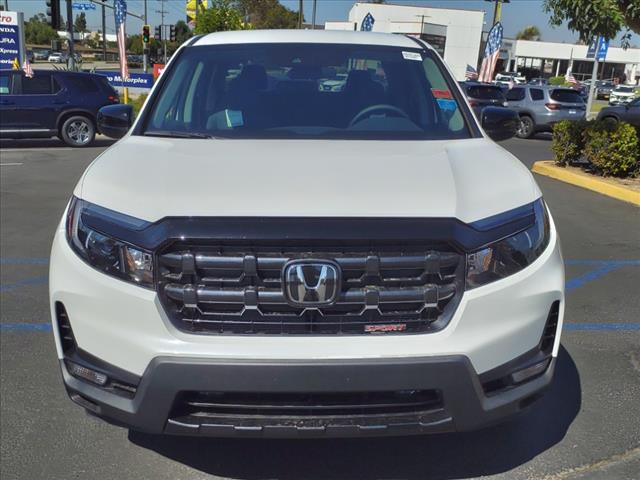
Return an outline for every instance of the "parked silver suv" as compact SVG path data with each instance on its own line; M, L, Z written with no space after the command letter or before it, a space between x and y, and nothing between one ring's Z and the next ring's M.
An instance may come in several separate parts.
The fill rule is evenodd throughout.
M554 123L563 120L581 120L585 118L586 109L585 104L579 92L574 89L550 86L523 85L512 88L506 92L507 106L519 114L521 122L517 134L519 138L529 138L538 132L550 131Z

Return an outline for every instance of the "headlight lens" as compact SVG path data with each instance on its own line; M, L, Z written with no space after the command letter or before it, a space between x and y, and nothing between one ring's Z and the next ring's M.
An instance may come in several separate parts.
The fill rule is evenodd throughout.
M115 277L149 288L153 288L154 282L153 257L152 253L128 244L97 231L87 226L82 219L83 213L90 213L98 216L103 215L111 222L118 222L126 227L137 221L139 225L146 223L115 212L106 210L74 197L70 204L67 217L67 238L72 249L82 258L93 267Z
M549 243L550 231L548 212L541 198L534 203L535 220L533 225L527 229L512 236L497 242L479 251L467 254L467 274L466 283L468 289L474 288L504 278L517 272L529 265L541 255Z

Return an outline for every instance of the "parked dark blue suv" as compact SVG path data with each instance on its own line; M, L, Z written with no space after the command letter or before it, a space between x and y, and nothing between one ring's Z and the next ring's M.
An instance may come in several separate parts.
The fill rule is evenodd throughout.
M109 84L106 77L94 74L63 71L50 71L36 70L32 78L27 78L22 71L0 71L0 137L9 138L37 138L57 136L72 147L84 147L92 143L96 133L96 115L101 107L119 102L118 94Z

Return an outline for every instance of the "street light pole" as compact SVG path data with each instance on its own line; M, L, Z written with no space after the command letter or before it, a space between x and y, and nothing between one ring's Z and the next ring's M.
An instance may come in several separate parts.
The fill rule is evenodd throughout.
M103 57L103 61L105 62L107 61L106 56L107 43L106 36L106 9L104 3L101 7L102 19L102 43Z
M494 11L494 16L492 25L494 25L499 22L501 21L502 3L510 3L511 0L486 0L484 1L495 2Z
M313 0L312 9L312 29L315 30L316 28L316 16L317 0Z
M148 70L148 55L149 51L148 42L147 44L143 44L143 70L146 74ZM144 0L144 24L148 26L147 11L147 0Z
M68 52L69 56L68 61L68 69L71 71L75 71L74 43L73 32L73 23L72 4L71 0L66 0L67 14L67 24L68 46Z
M167 60L166 37L164 21L165 9L164 5L165 0L157 0L161 2L161 10L156 10L156 13L161 13L161 19L160 32L163 43L163 62L166 66Z

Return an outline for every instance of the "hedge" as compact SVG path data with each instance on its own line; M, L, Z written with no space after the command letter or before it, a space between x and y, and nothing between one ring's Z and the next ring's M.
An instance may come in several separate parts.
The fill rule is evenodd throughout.
M633 176L639 173L640 149L638 137L636 130L631 124L621 122L600 121L584 131L585 146L584 151L585 158L601 173L606 176Z
M628 123L620 122L606 121L561 121L554 125L552 143L551 148L555 155L555 162L561 166L577 161L583 156L594 168L597 172L605 176L634 176L640 173L640 143L636 129Z
M592 122L563 120L555 124L553 128L553 132L551 148L555 155L557 165L564 166L569 163L579 160L584 149L584 132Z

